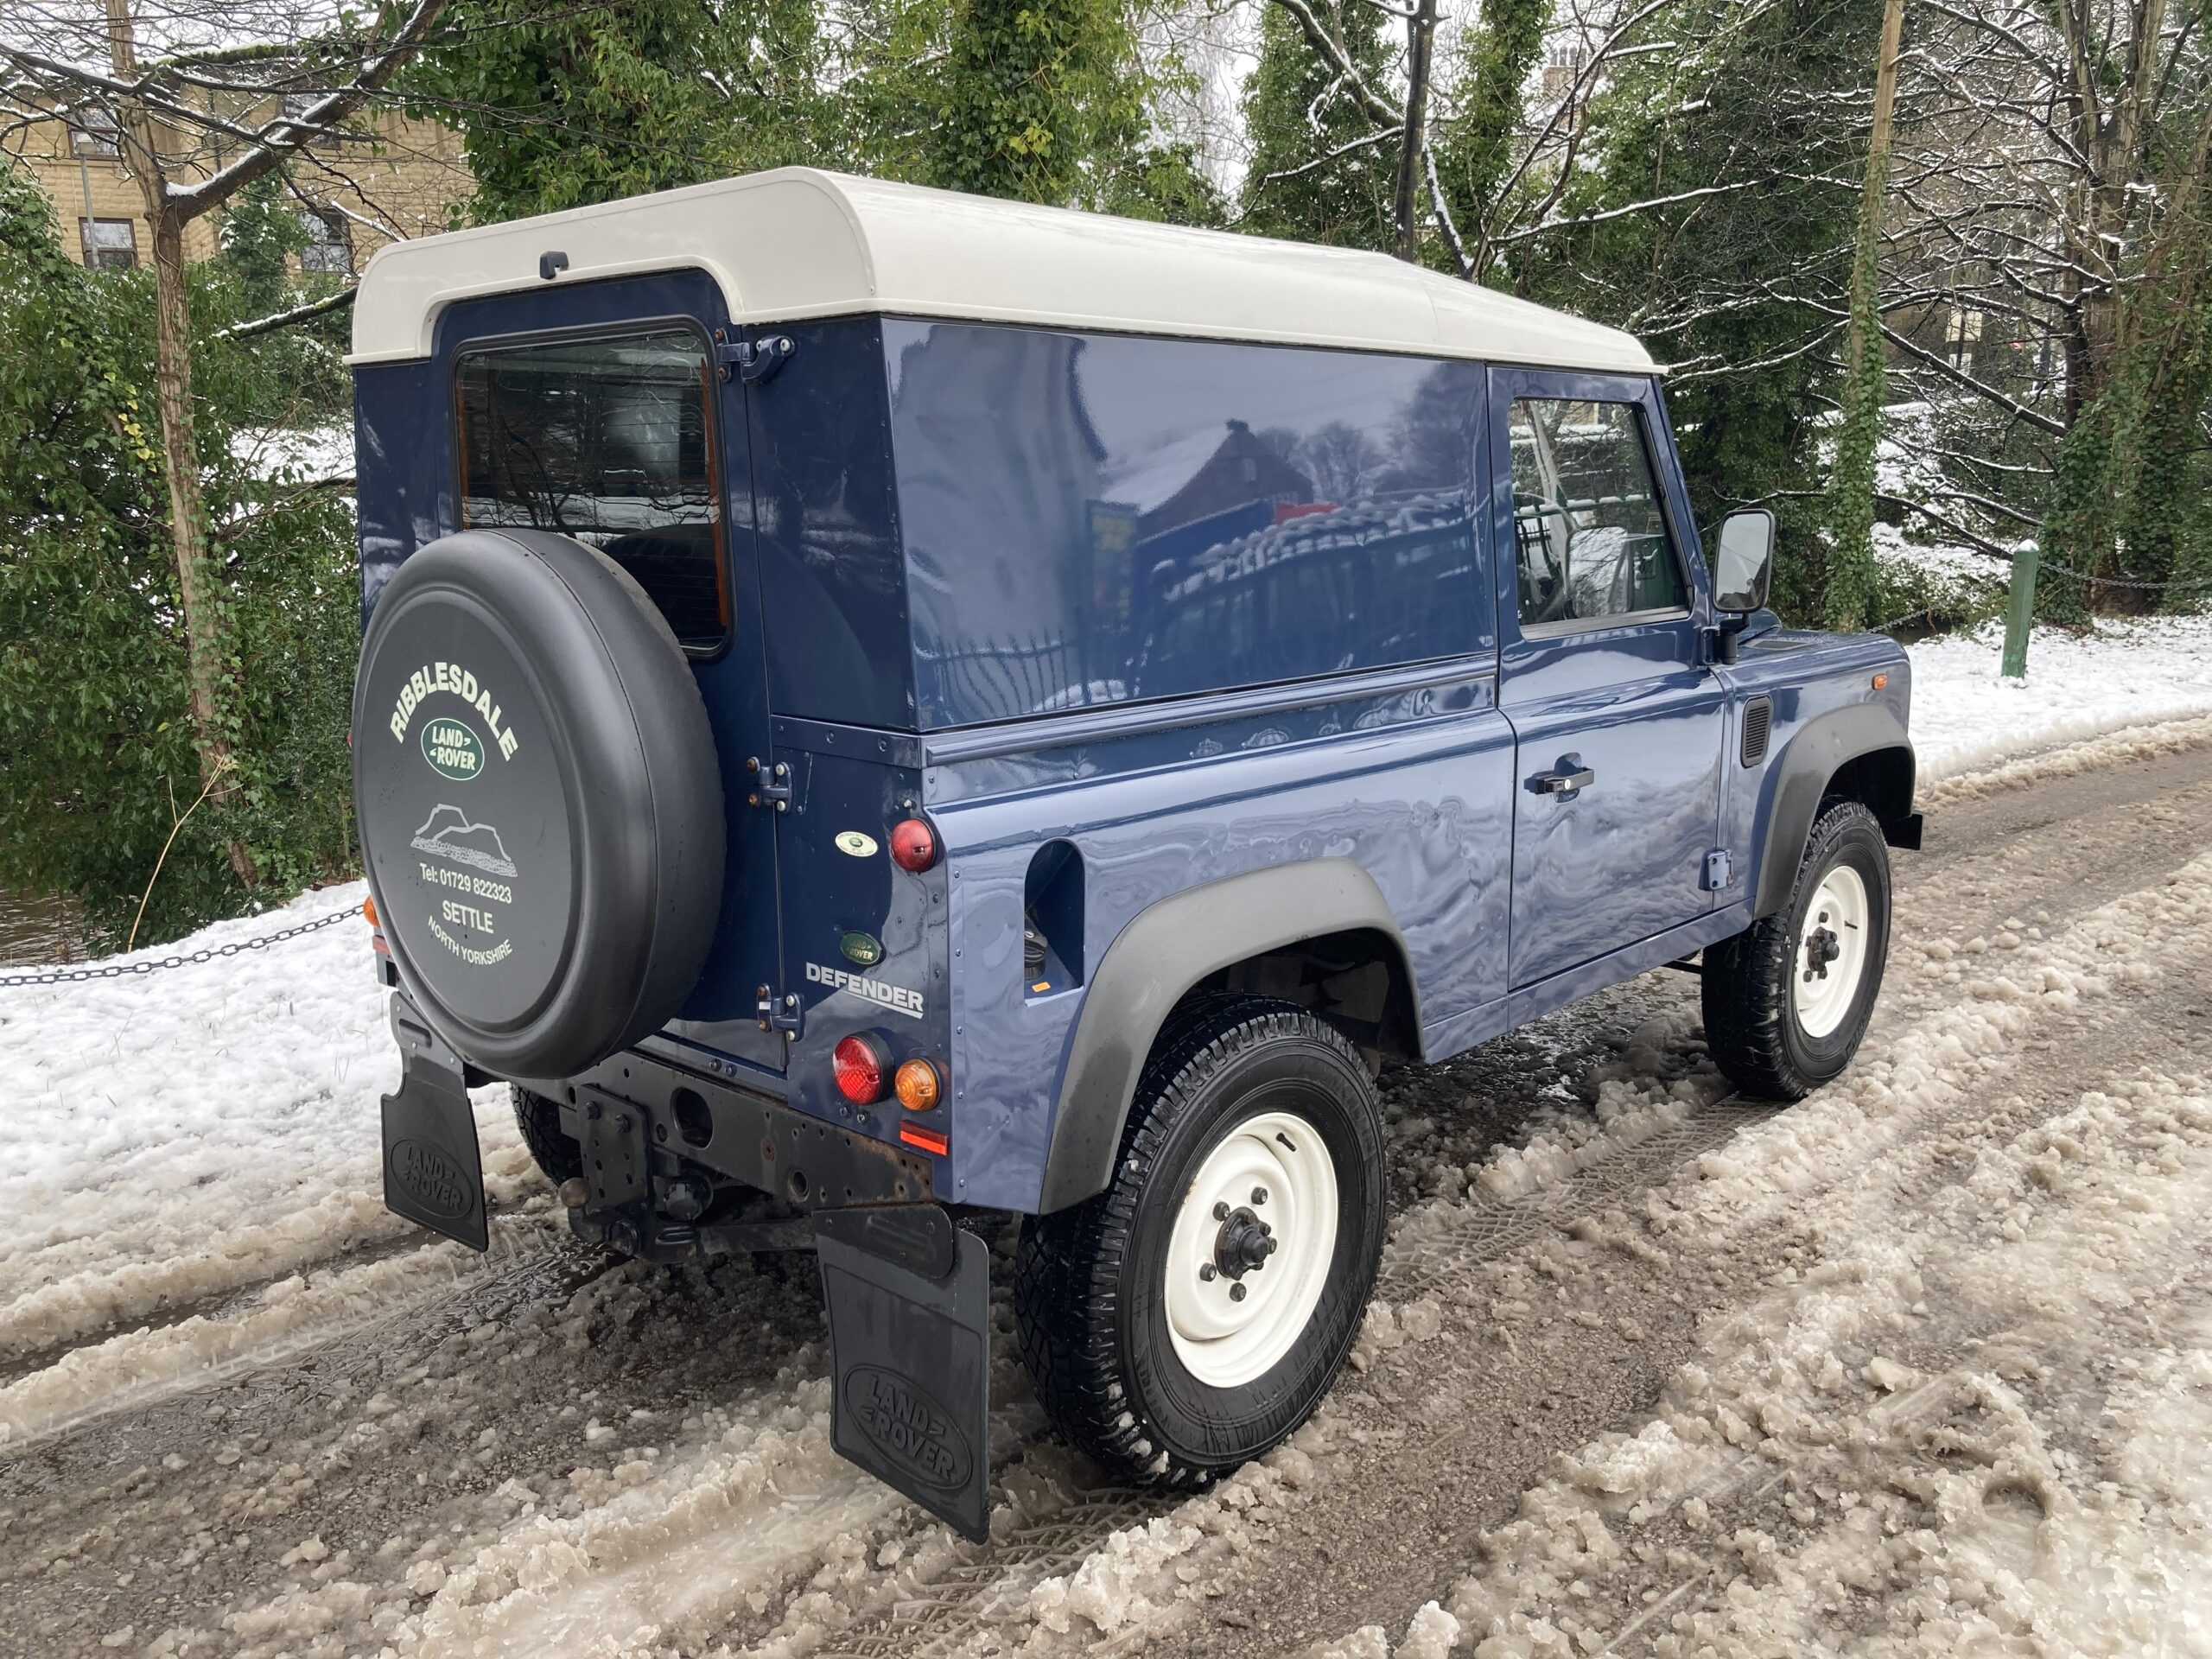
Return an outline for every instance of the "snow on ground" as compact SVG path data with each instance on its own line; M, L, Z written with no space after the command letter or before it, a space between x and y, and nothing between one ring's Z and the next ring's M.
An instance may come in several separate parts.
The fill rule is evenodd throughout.
M1924 783L1979 769L2024 752L2124 728L2212 711L2212 615L2101 620L2094 631L2079 635L2055 628L2037 628L2030 639L2024 679L2008 682L1999 675L2003 626L1996 623L1913 645L1911 728Z
M353 918L266 949L147 974L0 993L0 1362L108 1327L194 1306L296 1274L355 1247L414 1237L381 1206L378 1098L398 1075L364 922ZM111 960L120 964L219 947L358 906L365 890L358 883L310 893L278 911L216 925L182 942ZM478 1109L494 1192L513 1193L519 1144L500 1090L484 1090ZM173 1332L139 1338L137 1348L168 1346L185 1363L193 1345ZM0 1435L10 1426L9 1392L0 1392Z
M2212 1314L2196 1265L2212 1223L2212 1082L2140 1065L2123 1042L2108 1080L2062 1112L1980 1142L1967 1168L1933 1194L1900 1195L1912 1174L1878 1158L1878 1178L1846 1183L1820 1219L1832 1247L1807 1274L1784 1269L1768 1293L1726 1321L1675 1377L1650 1421L1586 1446L1523 1499L1521 1516L1483 1540L1483 1568L1461 1584L1447 1611L1482 1652L1560 1655L1618 1646L1641 1630L1655 1652L1729 1656L1810 1649L1849 1630L1860 1649L1898 1655L2212 1651L2212 1489L2198 1452L2212 1426ZM1752 1211L1807 1203L1808 1190L1946 1107L1957 1085L1936 1085L1933 1052L1875 1065L1704 1160L1676 1226L1706 1230ZM2164 977L2158 950L2212 924L2212 859L2199 859L2169 880L2092 913L2048 950L2013 939L2020 957L1978 964L1930 1046L1993 1056L2034 1007L2114 993L2095 970L2134 945L2133 988ZM1783 1536L1714 1519L1754 1484L1789 1491ZM1606 1581L1631 1581L1644 1608L1625 1629L1605 1618Z

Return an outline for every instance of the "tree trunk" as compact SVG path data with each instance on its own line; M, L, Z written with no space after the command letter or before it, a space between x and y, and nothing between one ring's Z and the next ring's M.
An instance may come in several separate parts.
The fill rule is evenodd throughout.
M1871 626L1880 586L1872 543L1877 465L1884 410L1884 351L1879 308L1879 257L1903 19L1903 0L1886 0L1878 64L1872 128L1855 252L1850 276L1841 417L1831 480L1830 547L1822 602L1827 625L1846 629Z
M124 97L120 115L126 156L138 184L151 229L156 321L156 388L181 607L188 658L188 705L203 786L211 807L222 811L236 785L236 761L227 723L228 624L211 563L192 403L193 364L188 293L182 244L183 219L168 197L168 181L150 118L139 98ZM135 79L135 42L126 0L106 0L111 64L118 79ZM237 880L251 889L258 875L245 844L233 836L226 839L229 861Z
M1415 206L1424 148L1424 118L1430 77L1430 64L1437 11L1437 0L1421 0L1409 23L1409 79L1396 182L1395 209L1397 258L1411 263L1417 259L1419 218Z

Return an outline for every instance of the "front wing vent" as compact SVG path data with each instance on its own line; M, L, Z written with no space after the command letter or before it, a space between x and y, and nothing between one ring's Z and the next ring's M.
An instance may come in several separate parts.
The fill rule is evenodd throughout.
M1760 696L1751 700L1745 706L1741 744L1741 763L1745 768L1756 766L1765 757L1769 745L1772 712L1770 697Z

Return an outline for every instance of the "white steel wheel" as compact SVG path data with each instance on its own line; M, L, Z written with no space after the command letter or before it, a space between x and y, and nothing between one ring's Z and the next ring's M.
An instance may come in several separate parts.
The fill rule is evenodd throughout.
M1840 862L1826 873L1803 913L1791 971L1792 1005L1798 1026L1808 1038L1826 1038L1840 1025L1853 1004L1870 957L1870 903L1866 886L1858 871Z
M1322 1137L1302 1116L1268 1111L1240 1122L1206 1155L1182 1197L1171 1236L1166 1267L1166 1309L1174 1351L1192 1376L1211 1388L1236 1388L1265 1375L1297 1344L1324 1293L1336 1249L1339 1205L1336 1168Z

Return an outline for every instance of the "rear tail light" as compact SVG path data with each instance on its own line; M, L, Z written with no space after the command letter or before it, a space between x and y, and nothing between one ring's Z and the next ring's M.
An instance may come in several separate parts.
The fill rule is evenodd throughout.
M840 1039L832 1053L836 1084L845 1099L855 1104L868 1104L883 1097L891 1065L890 1058L880 1041L867 1033L855 1033Z
M899 1139L904 1143L936 1156L948 1156L950 1145L948 1135L941 1131L926 1128L911 1120L901 1120L899 1128Z
M894 1077L894 1091L899 1103L906 1110L918 1112L932 1109L941 1100L941 1084L936 1067L928 1059L909 1059L899 1067Z
M938 855L938 844L934 831L927 822L919 818L909 818L896 824L890 832L889 843L892 860L902 869L916 873L925 871L933 866Z

